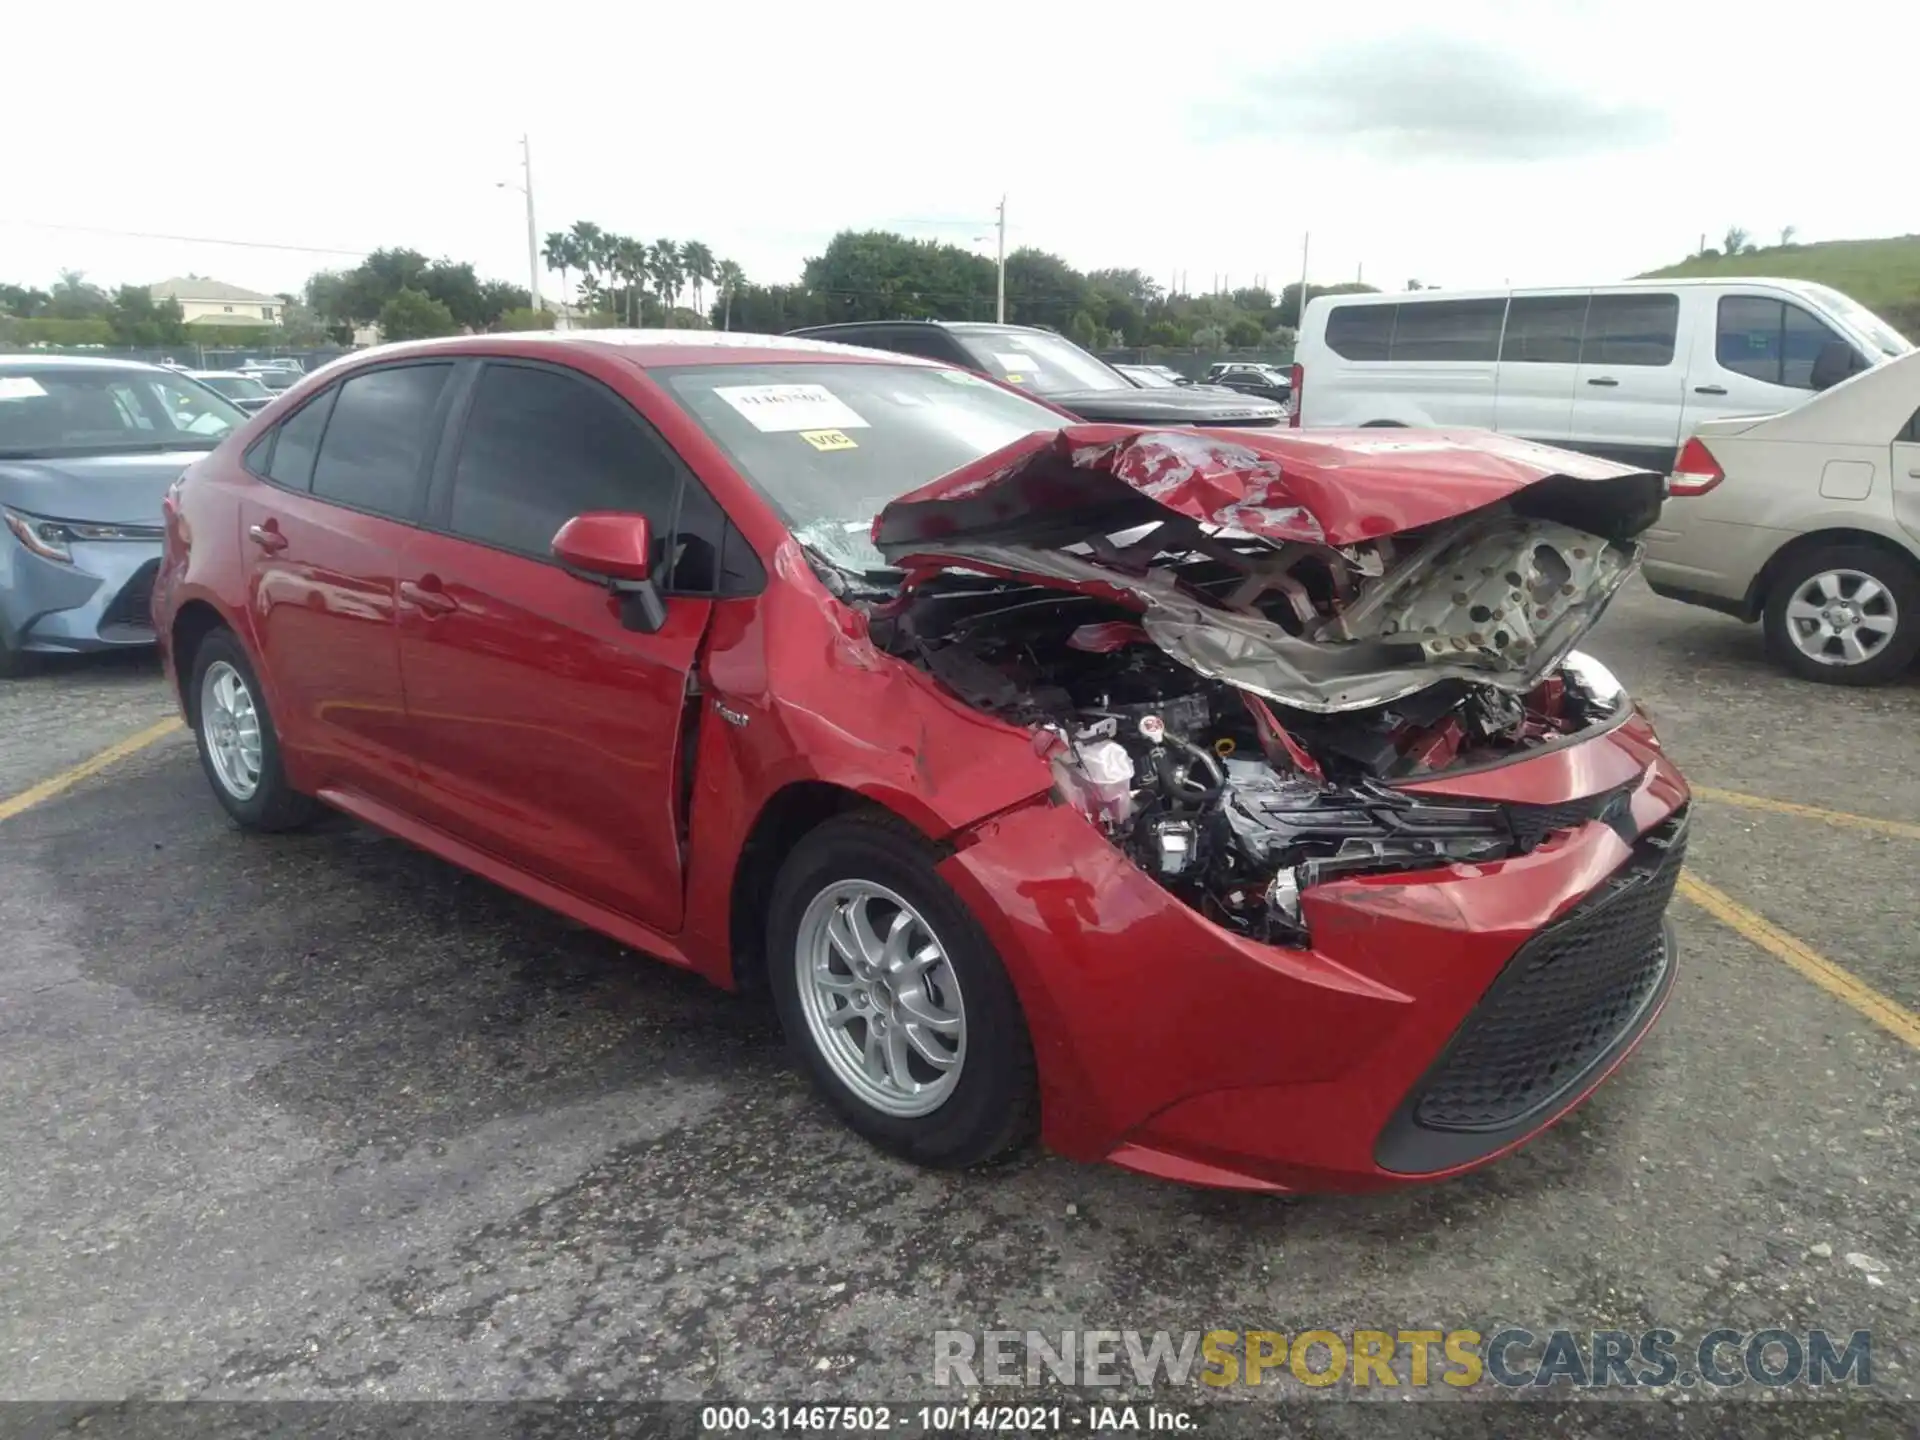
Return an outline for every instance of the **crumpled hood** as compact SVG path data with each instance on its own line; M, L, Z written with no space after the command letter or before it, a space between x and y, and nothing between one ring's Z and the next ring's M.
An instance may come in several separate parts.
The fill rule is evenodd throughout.
M1115 513L1132 516L1114 530L1167 518L1166 511L1273 540L1346 545L1422 527L1546 486L1594 522L1585 527L1618 539L1636 534L1657 519L1664 485L1659 475L1485 431L1434 431L1376 428L1236 432L1232 437L1089 425L1039 431L892 501L875 521L874 542L894 562L924 541L1015 540L1029 527L1036 539L1080 527L1082 540Z
M1046 397L1052 404L1090 422L1133 425L1272 426L1284 419L1285 411L1279 404L1265 397L1247 395L1221 387L1152 388L1132 387L1055 393Z
M1635 536L1659 514L1664 484L1659 475L1490 433L1387 430L1239 432L1232 436L1073 425L1027 437L890 503L874 523L873 542L915 585L947 568L995 574L1105 598L1140 612L1142 628L1160 648L1198 672L1297 708L1330 713L1385 704L1452 677L1524 694L1563 659L1640 562ZM1200 592L1154 544L1166 532L1169 553L1198 550L1246 577L1223 593ZM1289 570L1307 557L1325 565L1339 597L1321 608ZM1116 548L1112 539L1157 523L1163 526L1138 545Z
M188 466L206 456L204 449L89 456L69 456L41 459L0 459L0 504L42 517L83 522L159 526L162 522L161 504L167 488Z

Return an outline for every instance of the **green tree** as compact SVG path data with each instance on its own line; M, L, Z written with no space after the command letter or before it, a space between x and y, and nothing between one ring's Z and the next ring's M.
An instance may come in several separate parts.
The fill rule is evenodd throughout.
M686 242L681 248L681 263L693 291L694 310L704 313L703 296L703 286L716 279L716 260L710 248L702 242L695 240Z
M802 271L806 289L816 295L832 320L907 318L979 319L992 316L995 277L994 262L956 246L930 241L914 241L886 231L843 231L833 237L823 254L809 260Z
M525 306L504 311L494 329L503 332L523 332L551 330L554 324L553 317L547 310Z
M598 225L587 221L575 221L569 232L573 243L574 261L583 274L582 291L590 295L597 291L597 275L601 269L608 236Z
M151 348L182 344L186 339L183 310L178 301L172 299L156 302L147 286L129 285L118 288L113 297L109 321L112 326L116 343L133 348Z
M41 289L10 284L0 284L0 313L22 319L33 318L42 314L50 298L47 292Z
M1095 301L1085 277L1057 256L1028 247L1015 250L1006 260L1006 287L1009 321L1063 328L1070 325L1074 317Z
M570 301L568 282L569 272L578 266L579 250L574 238L569 232L555 231L547 233L543 245L542 255L547 269L559 271L562 283L560 298L563 304Z
M1067 331L1068 337L1085 349L1095 350L1103 347L1104 331L1100 323L1086 310L1075 312Z
M734 297L746 284L746 278L743 268L731 259L719 261L715 268L715 279L719 293L717 305L722 314L721 329L731 330L732 302Z
M1740 227L1734 226L1728 229L1723 242L1726 255L1737 255L1751 248L1749 241L1749 233Z
M1226 329L1226 344L1236 348L1255 348L1262 344L1265 332L1259 320L1250 315L1243 315L1231 322Z
M76 270L61 270L59 279L50 292L43 311L48 318L77 320L92 319L110 319L114 303L103 289L86 281L84 272Z
M663 323L670 324L672 312L683 278L681 253L675 241L662 237L648 248L648 265L655 282L663 314Z
M380 310L377 319L382 339L392 341L426 338L456 333L458 327L447 305L421 290L407 287L396 292Z

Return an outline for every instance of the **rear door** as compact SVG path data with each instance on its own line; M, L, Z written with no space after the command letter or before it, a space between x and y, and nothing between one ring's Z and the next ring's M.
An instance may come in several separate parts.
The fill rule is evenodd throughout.
M1678 292L1631 289L1593 292L1588 306L1568 439L1568 447L1663 473L1670 471L1677 453L1692 331L1681 326L1682 295ZM1706 299L1704 291L1692 290L1686 298L1698 304Z
M694 714L693 662L713 605L716 556L726 548L719 510L663 440L621 396L577 370L543 363L491 360L480 371L433 482L428 530L411 537L399 567L400 658L425 819L530 873L667 933L680 926L683 807L679 783ZM551 540L568 518L589 511L637 512L650 518L658 551L655 572L667 597L665 627L652 635L624 628L618 602L605 589L564 572L551 556Z
M1920 543L1920 409L1918 409L1896 436L1892 448L1892 485L1896 520L1907 533Z
M246 462L266 484L251 488L240 506L241 545L246 564L250 614L284 740L308 757L318 787L343 787L406 810L412 806L413 779L399 669L396 617L397 555L420 511L453 364L436 362L395 365L359 372L311 399L275 429L270 447L250 446Z
M1564 444L1569 436L1581 346L1590 294L1586 289L1515 294L1509 301L1500 348L1494 426L1501 433L1552 444Z

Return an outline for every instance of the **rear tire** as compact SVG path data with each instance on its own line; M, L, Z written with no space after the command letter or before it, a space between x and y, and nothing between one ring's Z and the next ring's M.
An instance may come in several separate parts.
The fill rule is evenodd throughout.
M292 789L285 776L277 734L259 681L238 639L229 630L217 629L205 635L195 649L188 693L191 718L202 766L219 802L242 828L266 832L288 831L306 825L320 812L318 802Z
M925 1165L957 1169L998 1159L1026 1143L1038 1127L1037 1083L1031 1046L1019 1000L995 951L970 911L933 870L939 855L918 831L889 814L859 813L830 819L801 838L775 879L768 918L768 979L788 1043L817 1088L852 1129L891 1154Z
M1913 563L1872 545L1838 544L1812 547L1788 558L1770 580L1763 623L1769 650L1778 663L1800 678L1826 684L1873 685L1897 678L1920 654L1920 575Z

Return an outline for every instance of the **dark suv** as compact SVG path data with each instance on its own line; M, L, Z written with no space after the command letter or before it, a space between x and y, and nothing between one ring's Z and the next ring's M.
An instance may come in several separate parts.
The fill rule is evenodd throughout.
M967 368L1024 389L1087 421L1136 424L1250 428L1284 424L1285 409L1263 398L1189 389L1147 389L1136 386L1114 368L1055 332L1025 326L929 320L895 320L831 324L794 330L793 335L924 357Z

